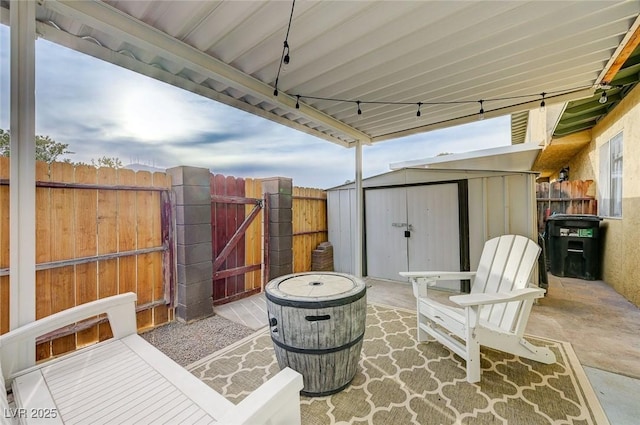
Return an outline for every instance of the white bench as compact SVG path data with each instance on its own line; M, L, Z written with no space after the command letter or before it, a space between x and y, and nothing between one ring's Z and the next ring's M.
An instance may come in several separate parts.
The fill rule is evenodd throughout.
M4 379L0 380L0 423L38 423L65 424L134 423L253 424L281 425L300 424L299 393L303 386L302 375L287 367L236 405L226 399L136 334L135 294L128 293L84 304L44 318L0 336L0 370ZM24 347L35 342L37 337L62 327L103 313L107 314L114 338L37 365L24 359ZM13 390L15 407L8 407L5 385L10 385Z

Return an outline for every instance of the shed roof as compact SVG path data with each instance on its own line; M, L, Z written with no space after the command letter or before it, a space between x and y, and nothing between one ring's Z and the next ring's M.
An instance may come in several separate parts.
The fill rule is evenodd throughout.
M476 170L517 171L530 171L533 164L542 147L528 143L526 144L512 145L493 148L462 153L443 155L434 157L401 162L390 164L390 168L393 170L404 168L430 168L443 169Z
M394 186L402 186L424 184L440 182L450 182L459 180L480 178L511 175L538 174L530 171L509 171L487 170L458 169L444 168L402 168L373 176L363 179L363 188L367 189ZM355 189L355 182L350 181L343 184L327 189L327 191L350 189Z

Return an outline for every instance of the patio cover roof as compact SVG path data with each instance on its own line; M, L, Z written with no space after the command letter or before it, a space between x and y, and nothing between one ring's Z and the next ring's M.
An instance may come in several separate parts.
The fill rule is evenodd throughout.
M468 1L351 1L329 2L314 1L296 2L288 40L291 61L278 80L279 95L274 97L274 88L291 10L290 1L175 1L117 0L95 1L41 0L36 8L37 32L40 37L345 146L376 142L477 120L481 99L486 118L538 107L545 92L547 104L589 96L610 64L615 50L639 14L639 1L569 1L555 2L521 1L488 2ZM11 5L7 0L0 0L4 12ZM417 103L422 102L420 119L416 119ZM362 115L357 114L356 100L361 100ZM8 24L8 13L1 13L3 23ZM343 101L313 99L308 97L339 99ZM297 94L302 96L296 109Z

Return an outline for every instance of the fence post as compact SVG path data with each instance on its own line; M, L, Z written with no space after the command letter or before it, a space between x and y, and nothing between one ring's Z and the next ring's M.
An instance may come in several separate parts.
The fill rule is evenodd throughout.
M266 240L268 264L264 265L268 268L268 279L270 280L283 275L293 273L293 250L292 191L292 179L281 177L274 177L262 179L262 186L264 195L268 198L266 216L268 219L268 234L265 235Z
M210 178L209 169L185 166L181 166L166 170L172 177L172 187L176 195L176 230L177 254L177 292L176 317L181 320L188 321L213 315L212 290L213 264L212 245Z

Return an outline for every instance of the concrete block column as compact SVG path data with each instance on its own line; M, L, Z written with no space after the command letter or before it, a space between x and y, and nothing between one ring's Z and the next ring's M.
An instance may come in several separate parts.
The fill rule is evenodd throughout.
M262 179L262 186L263 192L268 199L267 207L268 225L268 234L265 234L265 238L268 238L268 260L269 280L293 272L293 252L292 247L293 233L292 210L292 179L280 177Z
M176 195L176 231L177 253L177 292L176 317L181 320L189 321L213 315L212 288L213 265L212 248L210 174L208 169L185 166L181 166L166 170L172 177L172 187Z

